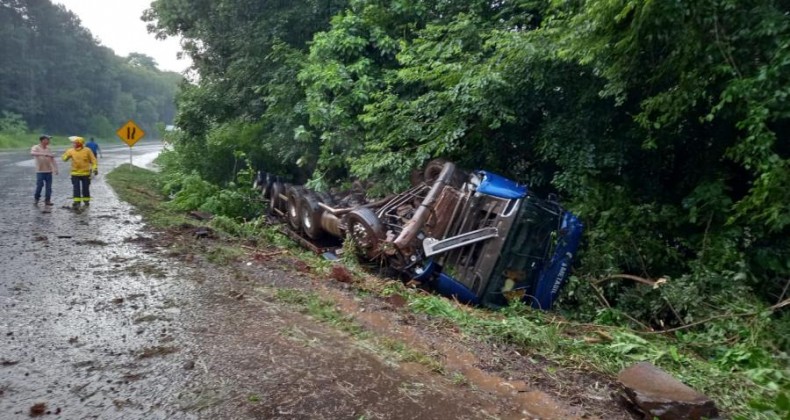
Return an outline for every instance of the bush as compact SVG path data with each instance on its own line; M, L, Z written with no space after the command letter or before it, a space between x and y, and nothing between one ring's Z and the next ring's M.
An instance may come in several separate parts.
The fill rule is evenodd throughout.
M219 193L219 188L205 181L195 172L185 176L178 172L168 174L162 191L172 199L167 205L174 210L186 211L197 210L201 208L210 198Z
M26 134L28 131L27 123L23 119L21 115L6 111L2 111L0 118L0 133L4 133L19 136Z
M188 175L182 174L176 155L172 152L164 152L158 161L165 171L163 192L172 199L167 205L174 210L186 211L199 210L241 221L254 219L260 214L261 206L258 192L252 188L253 173L248 165L237 173L237 181L229 183L222 188L205 180L194 170ZM236 159L244 161L244 154L237 153Z

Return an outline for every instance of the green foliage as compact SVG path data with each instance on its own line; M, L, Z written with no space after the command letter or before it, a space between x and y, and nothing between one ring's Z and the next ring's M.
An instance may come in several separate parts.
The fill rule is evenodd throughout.
M152 133L156 122L172 122L175 112L174 98L178 83L183 79L179 74L162 72L151 66L141 66L127 63L126 59L116 56L110 49L103 46L82 26L77 16L60 5L45 1L7 0L0 7L0 55L5 58L0 62L0 110L18 115L28 125L49 133L78 134L86 137L90 134L102 137L111 136L120 125L133 118L143 129ZM132 53L138 63L145 55Z
M168 204L174 210L186 211L197 210L210 198L219 192L219 188L200 178L198 174L194 172L185 176L179 173L173 173L165 181L163 187L164 193L172 197Z
M551 320L547 314L534 311L521 305L513 305L495 314L473 310L440 297L409 293L400 293L409 300L408 306L411 310L448 320L468 334L523 347L525 353L542 355L553 363L575 367L580 363L613 374L637 361L650 361L696 389L712 397L718 405L737 417L749 418L758 415L750 405L766 412L783 412L775 409L774 401L790 384L787 370L773 367L759 367L766 360L761 356L746 353L760 350L731 351L731 360L739 359L736 368L706 361L696 355L693 336L679 336L679 340L669 340L657 335L639 335L622 328L593 328ZM596 336L606 337L603 341L589 339ZM726 342L720 339L717 346L726 347ZM742 364L751 359L747 365Z
M6 111L2 111L0 118L0 149L25 147L29 147L36 143L38 139L38 135L29 133L27 125L21 115Z
M2 115L0 118L0 133L3 133L11 135L22 135L28 132L28 128L26 123L21 115L6 111L2 111Z
M258 198L259 194L251 187L252 183L248 174L246 177L240 176L240 183L232 182L221 188L204 180L194 170L189 176L176 171L167 173L163 187L163 192L172 198L167 205L174 210L185 211L198 210L203 211L237 220L249 220L258 216L260 212L260 202Z
M234 184L230 184L226 188L219 190L216 194L209 197L199 208L201 210L230 217L237 219L248 220L260 215L260 202L254 198L257 196L249 186L245 187L240 187Z
M584 133L582 140L567 136L562 148L542 149L565 170L554 178L556 185L566 188L588 228L583 260L589 281L622 271L650 278L669 277L673 279L658 292L629 284L608 283L604 289L607 299L632 315L659 326L705 318L727 301L739 306L760 296L777 296L790 271L777 254L787 253L787 182L774 182L787 176L788 152L781 128L787 125L787 108L767 96L787 90L786 75L775 72L787 52L788 22L771 2L710 1L698 3L589 2L550 10L551 19L539 30L525 38L528 42L551 42L557 46L551 60L578 66L580 71L600 77L592 91L582 91L570 102L589 105L573 111L595 117L611 125L603 130L577 116L563 119L565 132L553 130L549 134ZM595 295L578 280L572 291L574 298ZM615 108L596 106L587 99L597 96L613 101ZM585 159L611 152L610 157L600 161ZM618 115L634 115L633 119L624 119Z
M761 413L772 417L786 420L786 419L790 418L790 393L785 391L778 394L773 402L755 401L750 402L750 407Z
M0 131L0 149L24 148L28 148L37 143L37 137L33 134L24 134L22 135L5 132Z
M304 181L312 174L318 149L317 139L307 125L307 116L303 100L305 95L298 83L296 74L303 65L307 45L316 31L326 28L331 16L346 6L346 1L325 2L313 0L302 0L290 2L263 2L247 0L226 0L215 2L165 0L157 1L144 17L162 37L178 35L184 38L184 50L193 57L195 68L200 74L200 85L186 86L179 99L178 126L188 134L192 149L204 149L209 132L229 123L250 124L257 132L250 142L241 141L237 147L242 147L256 166ZM209 181L221 183L232 179L233 174L226 172L219 179L212 172L215 168L197 168ZM205 155L221 154L227 151L211 150ZM295 164L302 157L301 165Z
M413 13L407 13L396 5L383 5L359 0L348 12L333 18L331 31L317 34L311 47L310 62L299 75L307 93L310 123L321 131L322 151L318 161L322 176L332 181L345 176L345 169L362 178L379 180L376 193L401 189L410 172L434 156L449 157L469 166L488 164L489 169L509 168L509 162L498 162L499 158L513 155L507 138L497 139L497 130L513 121L513 110L504 93L511 88L489 59L494 51L487 42L496 23L479 15L458 12L467 9L453 2L429 6L417 1ZM491 11L478 2L470 8L490 18ZM493 13L504 23L512 9Z
M107 117L102 115L96 115L90 119L89 126L87 132L91 133L99 137L110 138L115 138L115 132L118 127L114 127L113 125Z
M182 214L176 213L166 208L163 203L166 199L159 188L160 182L160 174L143 168L133 167L128 164L122 164L106 175L107 181L122 200L132 203L143 216L147 224L158 227L182 226L193 222L193 220L189 220Z
M365 19L349 12L334 17L331 31L315 34L307 65L299 72L299 79L306 87L306 102L311 124L320 134L321 148L318 159L321 163L319 169L321 173L329 172L336 177L344 175L342 170L347 168L346 156L358 154L364 143L364 135L356 117L370 101L373 93L380 88L381 67L391 63L397 43L381 31L371 31Z
M509 163L498 158L508 155L508 146L513 145L499 130L506 131L510 123L515 121L515 112L503 93L510 88L502 73L488 61L494 52L489 43L492 35L490 24L477 17L461 14L451 21L440 25L429 24L412 43L404 43L398 58L402 68L390 73L389 88L377 95L361 117L370 133L369 138L378 140L367 143L366 153L351 166L355 172L367 177L393 172L401 179L408 179L408 172L434 156L443 156L454 160L466 167L485 167L497 171Z
M224 215L219 215L212 218L209 224L212 228L216 229L232 237L243 239L254 239L258 237L260 233L259 231L261 227L259 224L250 222L240 222L237 220Z
M163 169L164 175L163 192L172 198L168 205L173 209L183 211L198 210L238 220L250 220L260 215L259 193L251 187L254 174L244 153L240 151L229 152L230 156L211 154L205 154L206 162L195 162L202 155L185 143L178 142L181 134L175 134L170 138L176 142L174 150L163 152L158 159L158 163ZM202 168L211 163L233 165L229 172L235 176L235 180L228 182L221 187L204 179L195 167ZM230 149L231 138L236 138L237 131L233 129L245 126L236 124L224 126L222 130L213 131L210 147ZM217 177L222 177L222 171L213 173Z
M312 292L308 292L290 289L277 289L274 296L279 300L283 302L299 306L303 312L323 322L327 323L353 335L363 337L366 335L364 330L361 326L354 322L353 317L346 315L341 311L337 309L335 303L322 298L318 295Z

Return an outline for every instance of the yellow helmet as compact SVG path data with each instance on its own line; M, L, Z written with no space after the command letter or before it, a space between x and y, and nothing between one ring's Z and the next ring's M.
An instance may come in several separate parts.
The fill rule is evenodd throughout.
M70 136L69 139L71 142L77 144L75 145L83 146L85 142L84 138L77 136Z

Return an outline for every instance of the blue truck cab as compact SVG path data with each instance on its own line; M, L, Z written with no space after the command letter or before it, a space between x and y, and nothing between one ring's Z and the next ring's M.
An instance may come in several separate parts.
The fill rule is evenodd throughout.
M417 277L431 283L438 292L464 302L492 307L502 307L517 299L536 308L547 310L551 308L567 278L580 241L583 225L576 216L564 209L554 200L543 200L530 194L528 188L509 179L487 171L474 171L458 196L448 229L441 239L427 236L423 240L423 250L427 260ZM447 208L439 202L437 207Z

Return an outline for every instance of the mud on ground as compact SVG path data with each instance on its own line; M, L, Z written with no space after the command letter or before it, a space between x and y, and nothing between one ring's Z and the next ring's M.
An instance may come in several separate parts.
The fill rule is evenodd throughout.
M214 236L197 239L188 228L178 231L162 232L143 242L145 246L190 265L195 272L192 279L204 293L183 314L193 322L189 360L194 361L196 376L178 402L183 409L206 418L377 418L386 419L443 418L497 418L508 419L535 418L634 418L612 396L618 387L611 379L589 371L561 369L543 358L508 345L484 342L465 335L449 323L410 311L402 297L395 295L385 298L365 292L351 281L344 268L320 274L286 249L231 245L245 254L219 266L204 259L211 248L228 246ZM333 302L338 315L319 320L308 310L281 297L291 292L297 296L315 296L317 301ZM363 282L387 281L369 275Z

